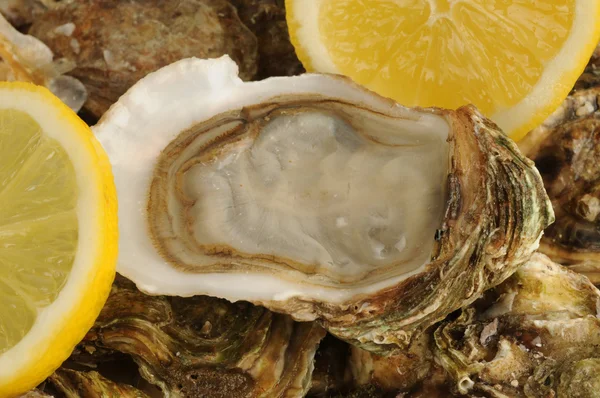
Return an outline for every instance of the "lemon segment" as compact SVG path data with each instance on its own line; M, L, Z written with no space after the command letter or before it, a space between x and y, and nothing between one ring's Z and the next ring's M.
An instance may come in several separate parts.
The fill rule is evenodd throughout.
M77 196L75 173L66 153L55 140L44 136L38 124L24 112L8 109L0 109L0 141L5 142L0 151L0 159L7 159L0 166L0 216L0 302L9 304L0 307L0 354L10 349L28 333L39 311L51 304L59 294L71 269L77 247L78 225L76 212Z
M547 0L540 2L512 0L286 0L291 38L300 59L308 70L344 74L365 86L406 106L434 106L454 109L469 103L474 104L514 138L519 138L542 121L561 103L582 71L600 36L600 0Z
M0 397L16 396L34 387L53 372L68 356L92 325L107 298L115 272L117 248L117 208L114 184L108 158L88 127L65 105L44 88L26 83L2 83L0 87Z

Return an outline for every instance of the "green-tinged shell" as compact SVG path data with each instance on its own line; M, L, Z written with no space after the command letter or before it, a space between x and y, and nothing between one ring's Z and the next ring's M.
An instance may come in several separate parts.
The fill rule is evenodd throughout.
M448 371L454 381L454 391L459 394L499 398L504 397L552 397L561 398L597 396L600 383L600 374L597 370L600 359L600 320L598 316L600 293L587 278L554 263L542 254L535 254L532 259L507 280L471 306L464 309L456 319L444 321L434 332L436 360Z
M104 377L97 372L93 371L86 372L67 369L59 369L48 379L48 383L50 384L66 398L73 398L88 397L93 398L97 397L108 398L150 398L145 393L129 385L116 383Z
M383 352L394 347L380 345L381 341L401 346L408 344L413 334L421 332L453 311L474 301L486 290L500 283L526 262L537 247L543 228L553 222L554 214L538 173L532 162L522 155L515 144L502 133L495 124L481 116L473 107L463 107L455 113L444 113L453 125L454 136L450 138L452 144L451 163L448 180L448 202L444 221L436 236L437 244L431 262L422 273L393 288L367 298L355 304L358 309L366 305L370 310L368 314L358 313L349 323L347 311L334 312L340 321L328 316L327 328L331 332L368 350Z
M540 251L548 255L551 259L587 276L595 283L600 283L600 113L599 109L600 87L600 80L597 76L598 71L594 63L590 63L588 70L579 81L587 88L574 91L544 124L531 132L520 145L526 155L533 159L541 174L556 215L556 222L546 229L540 245Z
M319 342L326 332L314 323L296 323L290 317L271 313L265 309L243 302L232 304L222 300L208 297L174 298L145 296L123 278L117 278L107 303L95 325L71 360L86 363L93 362L93 354L97 351L101 361L111 351L126 354L136 362L143 378L162 389L165 397L298 397L306 395L310 385L314 356Z

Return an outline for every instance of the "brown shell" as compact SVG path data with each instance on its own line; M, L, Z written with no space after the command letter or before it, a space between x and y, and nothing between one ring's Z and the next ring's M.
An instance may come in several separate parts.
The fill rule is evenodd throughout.
M555 219L539 174L531 161L524 157L513 142L504 135L495 124L481 115L475 108L468 106L453 112L440 111L452 125L453 135L449 138L451 145L451 166L448 178L448 200L444 222L436 234L436 248L431 262L423 272L407 279L398 285L343 306L336 306L325 303L309 303L294 299L281 308L270 305L273 310L294 313L301 310L318 312L326 329L340 338L373 352L388 353L409 345L412 335L420 333L453 311L471 303L486 290L502 282L530 258L543 229Z
M237 8L240 19L255 35L258 41L258 70L255 80L261 80L273 76L289 76L304 73L304 68L296 55L295 50L290 40L287 26L284 0L231 0L232 4Z
M528 156L534 160L541 174L556 215L556 222L546 229L539 249L554 260L586 275L595 283L600 283L600 114L599 110L600 84L589 88L576 91L569 96L560 107L543 125L532 131L520 145Z
M29 32L50 47L57 58L64 58L75 63L76 67L70 74L83 82L89 92L89 98L84 107L98 119L131 85L147 74L180 59L189 57L214 58L228 53L240 67L240 76L244 79L251 79L256 73L257 41L255 37L239 19L235 8L227 0L183 0L175 2L156 0L79 0L75 1L64 1L57 7L36 18ZM72 23L76 26L71 35L59 34L55 29L67 23Z
M457 318L444 321L435 332L435 353L437 360L448 372L454 383L454 393L472 396L499 397L559 398L596 396L600 385L600 320L597 315L600 293L585 277L554 263L542 254L535 254L529 262L497 288L493 289L471 306L463 309Z
M82 364L96 364L113 359L118 352L132 358L139 367L141 376L149 382L161 388L166 397L221 397L225 398L260 397L293 397L306 395L310 386L314 355L320 341L326 332L315 323L295 323L290 317L273 313L245 302L231 303L219 299L203 296L188 298L151 297L140 292L125 278L117 277L110 296L95 325L71 357L70 362Z
M150 398L147 394L130 385L113 382L94 371L84 372L86 371L77 371L69 369L60 369L48 378L48 383L50 384L66 398L92 397L115 398Z

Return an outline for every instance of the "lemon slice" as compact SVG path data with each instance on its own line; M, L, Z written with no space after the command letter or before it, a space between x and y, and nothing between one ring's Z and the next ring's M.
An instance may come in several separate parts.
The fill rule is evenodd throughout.
M52 373L67 357L92 325L108 295L115 272L117 248L117 227L115 189L108 158L86 124L45 88L26 83L12 83L0 82L0 397L12 396L27 391Z
M349 0L286 0L287 17L291 38L300 59L307 70L345 74L361 84L406 106L438 106L452 109L468 103L473 103L515 139L519 139L528 131L543 121L563 100L584 68L600 36L600 0Z

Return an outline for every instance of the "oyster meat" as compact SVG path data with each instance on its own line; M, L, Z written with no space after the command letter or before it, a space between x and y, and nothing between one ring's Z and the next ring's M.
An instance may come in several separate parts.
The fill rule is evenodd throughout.
M556 215L556 222L546 229L539 250L554 260L588 276L595 283L600 283L600 114L599 109L600 85L596 84L588 88L574 91L544 124L531 132L520 145L525 153L534 161L541 174Z
M326 331L314 323L296 323L289 316L273 313L245 302L231 303L215 298L200 296L190 298L147 296L138 291L133 284L118 276L107 302L96 323L71 358L72 362L87 365L104 361L116 352L130 356L137 364L142 377L162 390L165 397L230 397L304 397L309 390L315 352Z
M168 66L136 83L103 117L93 129L112 160L119 200L120 252L119 271L148 293L187 296L203 294L232 300L246 300L304 321L319 320L332 334L367 349L384 353L407 345L413 333L423 331L453 311L474 301L483 291L503 281L528 259L554 215L537 171L502 132L470 106L455 111L404 108L339 76L309 74L245 83L237 76L237 65L227 57L209 60L186 59Z
M43 43L34 37L20 33L0 13L0 81L23 81L45 86L71 108L76 111L80 109L87 97L87 91L81 82L74 78L65 74L73 68L72 64L63 59L53 60L54 56L51 50Z
M28 32L46 43L57 55L74 63L76 67L71 74L81 80L89 92L89 98L85 105L86 110L98 118L132 85L148 73L177 60L187 57L216 57L227 53L240 65L240 75L245 79L251 79L256 73L257 39L240 20L234 7L227 0L185 0L175 1L153 0L79 0L75 1L64 1L36 19ZM64 26L71 26L70 30L65 30Z
M600 321L599 317L600 293L587 278L555 263L542 254L536 254L525 265L498 287L487 292L483 298L463 310L457 318L444 321L435 332L435 353L437 360L448 372L455 384L455 393L462 395L490 397L553 397L560 398L583 397L596 397L600 388Z

